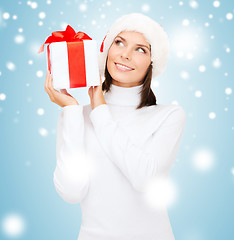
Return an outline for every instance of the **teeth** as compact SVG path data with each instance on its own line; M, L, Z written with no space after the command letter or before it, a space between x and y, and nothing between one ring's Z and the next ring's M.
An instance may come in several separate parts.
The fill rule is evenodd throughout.
M116 64L117 66L123 69L132 70L132 69L119 64Z

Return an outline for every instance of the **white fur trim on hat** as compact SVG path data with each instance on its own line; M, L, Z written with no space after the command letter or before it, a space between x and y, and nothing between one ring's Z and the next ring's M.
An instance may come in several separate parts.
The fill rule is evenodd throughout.
M169 44L168 37L166 33L163 29L161 25L149 17L140 13L131 13L122 16L115 21L109 30L102 43L102 46L103 52L100 52L98 56L99 68L101 76L104 76L105 67L108 51L113 42L115 37L121 32L126 30L127 31L134 31L139 32L143 34L146 40L151 46L151 59L153 68L152 71L152 78L159 76L165 70L167 61L169 54Z

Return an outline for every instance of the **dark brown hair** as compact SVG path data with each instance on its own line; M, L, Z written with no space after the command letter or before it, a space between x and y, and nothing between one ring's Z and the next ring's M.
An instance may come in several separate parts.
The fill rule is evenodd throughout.
M141 100L139 105L138 105L136 109L139 109L146 106L157 105L156 100L157 102L156 97L153 92L150 86L151 85L152 75L152 67L153 69L152 62L151 62L150 66L149 66L146 74L144 78L141 82L140 84L143 84L142 89L140 92L141 96ZM107 65L106 63L105 69L104 76L105 74L105 79L103 83L102 84L102 91L108 92L112 83L112 78L107 69Z

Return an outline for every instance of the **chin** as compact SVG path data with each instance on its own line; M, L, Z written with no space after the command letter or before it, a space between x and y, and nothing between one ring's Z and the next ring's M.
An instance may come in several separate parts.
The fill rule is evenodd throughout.
M121 75L123 74L114 73L112 74L110 74L113 80L114 79L116 81L123 83L131 82L131 79L129 77L125 76Z

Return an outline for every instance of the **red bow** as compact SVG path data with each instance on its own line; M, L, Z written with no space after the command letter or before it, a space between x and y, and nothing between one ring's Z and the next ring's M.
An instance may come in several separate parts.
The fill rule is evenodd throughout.
M86 40L93 40L88 35L83 32L79 31L78 33L74 32L76 31L69 25L68 24L65 31L62 31L52 32L52 35L48 37L44 44L42 45L38 51L38 53L40 53L44 51L44 45L48 43L65 41L68 42L76 42Z

